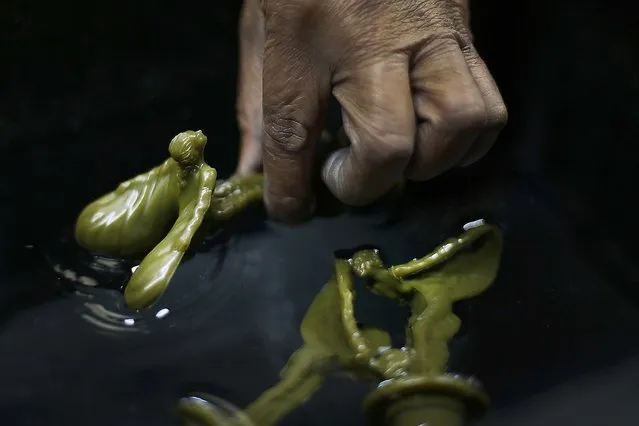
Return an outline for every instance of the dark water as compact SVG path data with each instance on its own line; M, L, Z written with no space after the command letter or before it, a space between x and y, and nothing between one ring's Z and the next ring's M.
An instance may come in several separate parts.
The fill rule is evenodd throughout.
M499 279L485 295L460 307L464 328L453 344L452 369L478 376L496 405L485 425L635 425L639 410L639 260L634 196L639 178L634 153L639 134L635 124L639 108L637 17L619 3L586 2L577 10L562 2L483 2L474 15L478 47L496 76L510 109L511 121L492 153L479 165L424 185L410 187L401 202L369 212L321 218L295 229L268 222L257 209L212 236L179 270L168 293L154 310L137 315L123 308L118 290L134 265L87 257L69 241L69 230L80 207L120 181L163 160L170 137L183 129L202 129L209 137L207 159L224 177L233 170L237 148L234 115L237 2L160 7L149 1L115 7L105 1L88 5L65 2L14 4L0 15L5 63L1 72L0 133L3 157L0 311L0 425L170 425L172 407L185 393L202 389L243 407L277 380L277 373L300 342L297 327L309 303L330 275L333 252L368 244L380 247L391 264L422 255L469 220L482 217L501 225L506 240ZM282 425L364 424L360 408L367 386L334 377L312 401L285 420ZM371 296L362 302L361 315L400 334L403 313Z

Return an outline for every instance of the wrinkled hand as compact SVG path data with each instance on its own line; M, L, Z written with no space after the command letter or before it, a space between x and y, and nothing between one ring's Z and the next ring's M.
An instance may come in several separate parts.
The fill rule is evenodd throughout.
M346 204L360 205L375 201L403 179L424 181L454 167L469 165L479 159L488 151L507 119L507 111L495 82L472 44L467 0L263 0L245 0L240 28L241 54L238 112L242 142L238 173L243 174L263 166L265 177L265 202L270 214L278 219L293 220L311 214L314 199L311 188L314 145L320 136L327 103L332 92L342 107L344 127L352 146L334 153L323 166L323 179L333 194Z

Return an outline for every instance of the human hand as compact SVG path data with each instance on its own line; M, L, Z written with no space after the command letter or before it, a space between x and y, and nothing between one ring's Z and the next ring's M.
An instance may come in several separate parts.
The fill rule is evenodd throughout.
M312 212L314 200L311 187L314 145L320 136L327 103L332 92L342 107L343 123L351 145L332 154L323 166L323 179L335 196L346 204L361 205L374 201L404 179L425 181L453 167L469 165L482 157L490 148L507 119L507 111L495 82L472 44L467 0L263 0L245 0L241 28L241 68L238 112L242 136L242 150L237 173L245 173L263 166L265 177L265 203L270 214L278 219L293 220L305 217Z

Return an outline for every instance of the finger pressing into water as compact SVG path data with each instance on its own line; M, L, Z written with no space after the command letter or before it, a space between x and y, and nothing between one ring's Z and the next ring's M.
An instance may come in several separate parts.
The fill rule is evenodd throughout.
M264 54L263 87L263 163L265 182L265 205L271 217L288 222L295 222L308 218L314 209L314 195L312 189L312 167L315 145L321 134L325 112L330 92L330 77L327 67L324 67L310 55L305 45L295 38L295 33L290 30L290 20L285 13L274 13L270 15L266 12L266 36Z

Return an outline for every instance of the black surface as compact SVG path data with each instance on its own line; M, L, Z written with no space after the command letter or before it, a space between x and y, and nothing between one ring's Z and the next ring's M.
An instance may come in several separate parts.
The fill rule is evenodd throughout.
M332 252L365 244L378 245L393 263L423 254L443 238L457 232L465 220L485 217L501 225L505 235L505 252L498 281L485 295L459 308L465 330L453 343L453 369L478 375L496 404L484 425L636 425L639 414L639 282L635 196L639 170L636 165L637 117L639 101L637 13L619 2L580 2L579 9L566 2L481 2L474 14L477 46L499 82L512 117L495 150L477 166L408 190L400 205L386 211L323 218L294 229L267 222L257 211L249 214L213 238L181 268L163 304L172 311L160 321L150 312L129 328L114 320L124 331L105 332L87 319L89 301L126 315L116 291L72 286L52 269L53 264L91 276L71 245L61 243L81 206L120 181L163 160L170 137L186 128L201 128L210 138L206 159L225 176L234 169L237 134L234 118L237 2L158 6L154 1L127 4L64 2L11 2L1 17L3 66L0 102L0 139L3 162L0 303L0 425L168 425L175 400L191 390L207 390L242 407L276 380L277 373L300 340L296 330L308 303L330 275ZM368 388L342 378L333 378L313 401L289 417L283 425L363 424L359 405ZM402 313L371 296L362 301L361 316L384 323L400 335ZM115 273L96 275L101 281L124 279Z

